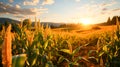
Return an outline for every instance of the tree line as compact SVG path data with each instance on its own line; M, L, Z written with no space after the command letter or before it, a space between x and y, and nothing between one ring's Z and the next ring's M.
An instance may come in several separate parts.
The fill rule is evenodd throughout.
M115 25L116 23L116 19L118 18L119 23L120 21L120 16L113 16L113 18L111 20L109 16L108 19L106 23L109 25Z

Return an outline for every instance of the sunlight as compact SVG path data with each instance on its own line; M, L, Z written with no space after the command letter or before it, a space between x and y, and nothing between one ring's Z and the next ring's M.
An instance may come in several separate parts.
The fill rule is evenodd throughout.
M89 18L84 18L80 19L80 22L84 25L88 25L92 24L92 20Z

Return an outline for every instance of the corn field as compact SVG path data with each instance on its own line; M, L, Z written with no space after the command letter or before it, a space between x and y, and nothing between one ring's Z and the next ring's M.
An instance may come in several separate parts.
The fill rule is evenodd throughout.
M30 23L23 23L22 20L20 24L4 26L2 26L2 31L0 31L0 67L120 67L120 31L118 19L116 19L117 23L117 27L116 31L112 32L108 32L99 34L93 35L89 37L82 38L75 35L74 34L70 35L66 33L56 32L58 33L53 33L53 32L47 24L45 27L41 24L40 25L40 21L35 21L35 22L34 26L31 25L31 21L29 20L28 22ZM14 30L10 29L13 28L14 28Z

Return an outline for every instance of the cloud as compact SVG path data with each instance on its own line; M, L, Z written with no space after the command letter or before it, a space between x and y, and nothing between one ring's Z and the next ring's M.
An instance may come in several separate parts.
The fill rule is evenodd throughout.
M117 3L118 2L113 1L109 3L102 3L101 6L106 7L112 6L113 5Z
M112 11L120 11L120 8L115 8L117 9L113 9Z
M102 11L104 11L109 10L107 8L103 8Z
M33 12L36 12L36 15L39 15L44 13L48 13L48 9L46 8L31 8L32 13Z
M4 13L15 14L19 14L28 15L32 14L31 15L36 13L34 12L30 9L19 9L15 7L4 4L1 2L0 3L0 13ZM17 5L17 7L18 7L18 6Z
M112 12L110 11L114 8L108 8L116 4L118 2L114 1L111 1L113 2L106 3L92 4L86 4L79 8L81 12L82 13L86 13L86 15L95 15L93 16L98 15L103 14L101 15L106 14L111 14Z
M17 4L14 6L17 8L22 8Z
M105 22L103 21L107 19L106 18L110 17L108 16L118 15L120 11L120 8L118 8L114 9L116 8L112 6L117 5L118 2L114 1L109 2L105 3L107 2L102 3L104 2L100 3L92 3L80 5L82 6L80 8L78 5L77 10L75 16L78 16L79 18L86 17L90 17L96 19L98 19L93 21L95 22Z
M26 5L37 5L39 2L39 0L32 0L30 1L24 1L23 4Z
M114 11L119 11L119 8L113 9L115 8L108 8L110 7L116 4L117 4L117 2L113 0L114 1L112 1L109 3L103 3L99 5L101 8L102 9L101 12L102 15L112 15L116 12Z
M13 3L15 1L13 0L7 0L11 3Z
M80 2L80 0L75 0L76 2Z
M41 4L44 5L50 5L54 3L54 0L43 0L45 1Z
M41 15L39 14L44 13L49 9L45 8L35 8L23 9L19 7L21 6L18 5L14 6L14 7L9 5L3 4L5 3L0 2L0 14L7 14L20 15Z
M19 18L25 18L25 16L21 15L14 15L14 17Z

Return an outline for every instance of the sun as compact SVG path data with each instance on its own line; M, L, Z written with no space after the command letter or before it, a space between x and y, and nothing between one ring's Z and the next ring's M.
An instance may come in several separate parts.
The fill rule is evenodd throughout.
M84 25L88 25L92 24L92 20L89 18L84 18L80 19L80 22Z

